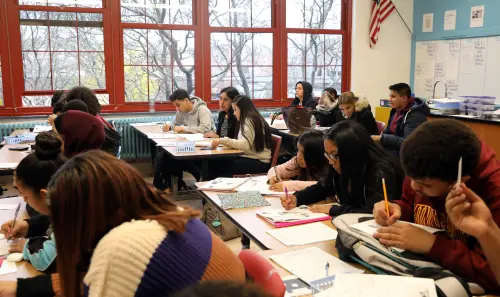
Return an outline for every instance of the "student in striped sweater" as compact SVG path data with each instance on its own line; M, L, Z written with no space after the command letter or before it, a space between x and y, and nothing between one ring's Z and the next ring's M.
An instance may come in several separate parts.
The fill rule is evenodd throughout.
M243 265L234 253L197 218L199 212L186 208L178 207L163 194L147 184L138 171L128 164L100 151L94 151L77 155L67 162L56 174L49 185L47 194L50 199L54 232L57 238L58 266L65 296L82 296L82 279L85 296L166 296L202 281L209 280L228 280L245 282L245 273ZM89 254L93 254L87 270L85 260ZM83 279L81 271L88 271Z

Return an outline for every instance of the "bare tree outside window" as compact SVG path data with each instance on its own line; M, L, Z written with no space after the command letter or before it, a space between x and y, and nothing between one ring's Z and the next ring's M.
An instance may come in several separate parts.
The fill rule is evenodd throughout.
M333 87L340 91L341 90L342 66L342 35L309 33L288 33L288 96L292 98L295 94L295 85L297 81L305 80L309 82L313 85L315 96L319 96L322 90L327 87ZM341 21L341 0L315 0L311 1L297 0L290 0L286 2L287 7L286 16L287 28L332 29L340 29Z
M190 30L125 29L123 35L124 47L125 96L127 102L145 102L151 99L158 101L166 101L174 89L185 88L190 94L194 93L194 77L195 73L194 60L194 31ZM192 24L192 0L150 0L146 1L130 0L122 0L122 22L161 24Z
M104 39L102 23L102 14L92 13L56 12L34 11L21 11L20 15L24 81L24 90L29 91L64 90L79 85L102 90L106 88L104 45ZM23 106L50 106L50 101L46 100L46 96L23 96ZM101 103L109 104L109 100Z
M273 95L273 33L228 32L211 33L211 77L212 99L218 99L218 95L221 89L228 86L236 87L241 92L254 99L270 99ZM271 28L271 0L209 0L209 18L210 26L218 27Z

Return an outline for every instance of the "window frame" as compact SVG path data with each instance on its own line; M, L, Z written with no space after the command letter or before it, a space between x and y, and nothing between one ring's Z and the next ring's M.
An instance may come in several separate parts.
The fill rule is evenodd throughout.
M123 29L193 30L195 35L194 42L195 86L195 95L206 101L210 109L218 110L218 100L212 100L211 79L202 80L205 76L211 78L211 64L210 53L210 39L212 33L226 32L231 33L273 33L273 83L273 98L254 100L255 105L260 108L288 106L293 98L288 98L287 86L288 82L288 33L334 34L342 35L342 90L348 90L350 86L351 68L352 0L341 0L341 25L339 29L286 28L286 0L271 0L271 27L267 28L256 27L252 28L209 26L209 4L207 0L193 0L193 20L191 25L128 23L121 23L121 6L119 0L103 0L103 8L64 7L29 5L19 5L17 0L6 0L4 5L0 5L0 39L8 41L0 43L0 52L3 87L4 105L0 107L0 116L48 115L51 111L51 107L30 107L22 106L22 95L52 95L53 91L24 91L24 78L20 29L19 11L24 10L93 13L102 13L103 20L106 90L97 92L109 94L109 105L102 105L102 113L149 112L149 102L125 102L125 83ZM175 111L173 104L156 104L156 112Z

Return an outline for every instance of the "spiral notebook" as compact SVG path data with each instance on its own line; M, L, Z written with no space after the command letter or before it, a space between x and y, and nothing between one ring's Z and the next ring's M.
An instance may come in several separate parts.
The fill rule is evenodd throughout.
M322 213L314 213L308 210L308 207L304 207L300 206L290 210L278 209L273 209L266 211L257 212L257 215L275 226L277 228L287 227L292 226L306 224L310 223L324 221L332 219L330 216Z

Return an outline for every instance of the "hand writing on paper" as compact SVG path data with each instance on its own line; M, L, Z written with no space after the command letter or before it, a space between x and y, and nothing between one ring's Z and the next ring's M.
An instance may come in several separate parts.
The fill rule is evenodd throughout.
M14 297L16 296L17 288L17 282L15 281L0 281L0 296L3 297Z
M166 125L163 125L162 129L165 133L166 132L170 131L171 127L169 124L164 124Z
M273 176L269 179L268 183L271 185L273 185L279 182L279 179L275 176Z
M212 139L212 143L211 145L212 149L216 149L219 145L220 144L220 140L218 139L214 139L213 141Z
M184 131L184 127L182 126L175 126L174 128L174 132L177 133L183 133Z
M284 186L283 182L276 182L278 183L273 183L269 188L270 190L278 192L284 192Z
M379 239L380 243L387 246L399 248L416 253L423 254L429 253L435 241L435 235L418 227L402 222L397 222L388 227L382 227L377 230L377 234L376 232L373 237Z
M220 137L213 131L209 131L211 132L208 132L204 134L204 138L216 138Z
M22 253L24 249L24 247L26 243L27 239L20 239L12 243L9 249L9 253Z
M396 221L400 219L401 215L401 207L397 204L393 203L389 203L389 209L390 217L387 215L385 201L380 201L374 205L373 214L376 223L382 226L389 226L396 222Z
M0 233L4 234L7 239L9 239L13 238L13 239L25 237L27 236L29 228L29 224L24 220L20 220L16 221L16 223L13 229L11 229L12 224L14 220L10 220L1 225Z
M460 187L454 187L447 196L445 205L447 213L451 221L457 228L466 233L477 238L480 238L488 233L488 232L495 224L491 212L482 199L464 184L461 184Z
M288 197L285 196L280 198L281 199L281 203L284 209L289 210L296 207L297 205L297 198L293 195L288 195Z
M309 206L309 210L314 213L320 213L329 214L330 208L331 210L332 205L314 205L310 207Z

